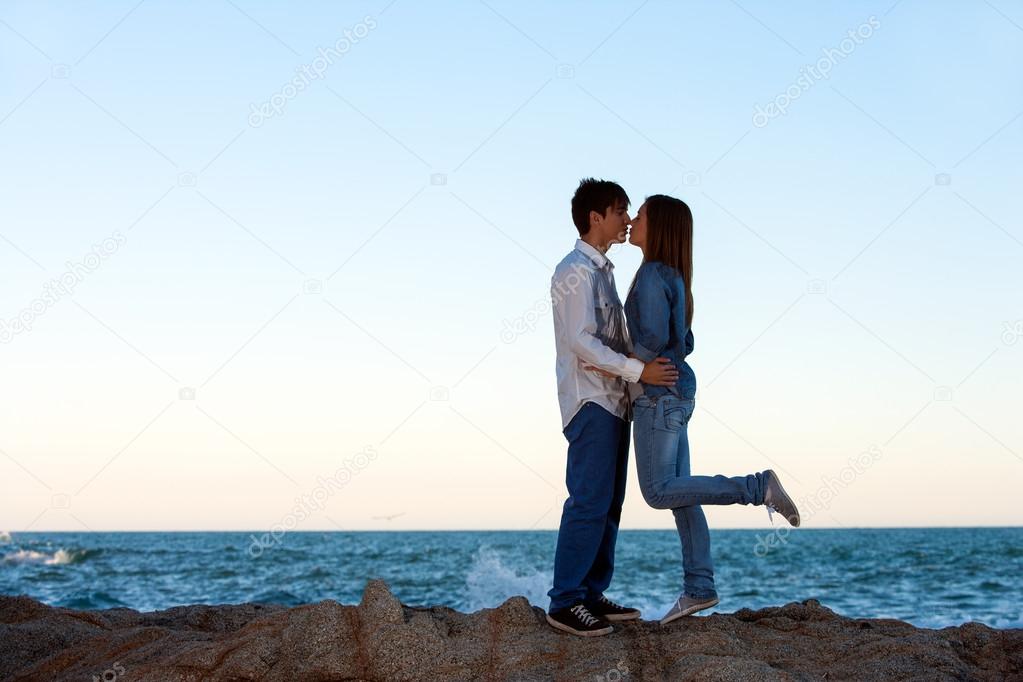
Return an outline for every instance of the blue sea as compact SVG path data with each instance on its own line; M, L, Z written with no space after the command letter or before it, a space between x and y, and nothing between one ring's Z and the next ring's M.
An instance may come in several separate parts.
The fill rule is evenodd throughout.
M295 605L328 599L357 604L367 579L383 578L404 604L445 605L464 611L496 606L512 595L524 595L533 604L546 608L556 537L555 531L466 531L462 532L291 532L277 538L246 532L0 533L0 594L26 594L48 604L83 609L123 607L152 611L182 604L259 602ZM935 628L975 621L997 628L1023 628L1023 528L838 529L769 530L711 530L721 613L814 598L844 616L898 618L922 627ZM607 596L642 609L647 619L662 616L681 589L681 556L677 534L668 530L623 530L618 538L615 578Z

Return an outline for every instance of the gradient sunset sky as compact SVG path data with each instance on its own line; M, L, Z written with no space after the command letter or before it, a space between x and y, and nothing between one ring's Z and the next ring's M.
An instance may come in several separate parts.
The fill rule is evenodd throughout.
M1017 484L1023 471L1023 421L1019 417L1023 354L1023 232L1017 201L1023 181L1023 9L1019 4L898 1L871 3L664 2L354 2L302 5L236 0L176 3L132 0L89 4L9 2L0 9L0 530L266 529L311 506L299 529L556 528L564 495L565 448L556 397L549 282L553 267L575 243L568 202L579 178L592 175L622 182L637 207L647 194L669 193L688 201L695 215L695 369L700 387L690 432L694 473L737 475L774 467L803 506L806 527L1020 525ZM673 528L670 513L648 509L631 479L623 528ZM708 508L711 527L768 527L763 508ZM623 298L641 254L624 245L611 250Z

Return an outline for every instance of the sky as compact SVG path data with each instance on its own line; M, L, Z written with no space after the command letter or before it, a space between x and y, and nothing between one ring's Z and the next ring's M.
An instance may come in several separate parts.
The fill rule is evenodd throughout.
M553 267L575 244L568 202L580 178L593 175L621 182L637 208L647 194L670 193L689 202L695 216L694 333L698 399L690 430L693 473L741 475L774 468L802 507L805 527L1020 525L1017 484L1023 469L1023 423L1018 417L1023 373L1023 231L1016 202L1023 177L1023 6L1003 0L981 3L898 1L852 3L487 1L291 3L131 1L95 3L4 2L0 14L0 530L433 529L556 529L564 496L565 445L557 403L549 283ZM622 528L673 528L671 513L648 508L630 477ZM707 507L712 528L769 528L764 508ZM625 244L610 251L622 295L642 256Z

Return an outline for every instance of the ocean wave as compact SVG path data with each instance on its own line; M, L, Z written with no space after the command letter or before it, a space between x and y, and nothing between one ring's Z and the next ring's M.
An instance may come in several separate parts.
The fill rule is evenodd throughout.
M277 547L253 562L237 554L219 553L227 544L244 549L250 534L200 533L74 533L58 534L12 531L13 541L0 546L0 592L30 594L49 604L109 609L119 600L133 608L162 609L181 604L259 601L292 604L331 599L357 604L368 576L384 577L405 604L444 604L464 612L496 607L513 595L522 595L536 607L547 609L554 561L554 532L402 533L356 534L330 537L338 541L323 542L319 533L288 535L297 554L281 556ZM752 531L714 530L715 558L730 557L717 562L716 580L722 603L710 611L725 613L744 608L759 609L814 597L840 614L859 618L895 617L922 627L944 627L974 620L996 628L1023 628L1023 608L1017 596L1023 592L1023 573L1012 553L1023 554L1023 528L990 530L997 543L978 532L968 536L955 529L928 529L921 545L934 547L932 557L948 545L963 561L935 564L933 558L898 559L907 549L903 530L823 530L789 536L790 547L801 551L773 554L770 559L787 579L765 578L764 565L750 550ZM641 609L646 620L663 615L683 588L677 532L669 531L621 531L618 541L618 566L607 596L614 601ZM830 551L835 543L873 548L855 561L835 562ZM963 576L966 563L989 566L970 580ZM934 568L916 570L915 565L929 565ZM419 562L407 561L419 553Z
M7 531L0 531L0 544L7 544L12 542L12 538L11 534Z
M466 577L466 583L468 595L468 609L472 611L496 607L512 596L524 595L531 604L546 608L548 600L547 593L551 583L551 574L531 569L518 570L506 564L498 552L488 547L481 547L474 556Z
M553 564L550 571L527 568L517 569L509 565L499 552L485 545L476 552L466 577L467 595L465 606L469 612L498 606L512 596L525 596L531 605L547 610L550 602L548 592L552 585ZM640 610L646 618L657 617L671 606L669 602L663 603L647 594L627 591L619 593L612 588L614 598Z
M57 601L56 605L66 608L85 610L91 610L117 608L127 606L126 604L108 593L103 591L79 591L67 596L63 599Z
M297 606L308 602L309 601L287 590L271 589L260 592L247 601L262 604L275 604L287 606Z
M99 550L82 550L78 549L66 550L62 548L51 554L34 550L22 549L8 554L3 557L3 562L23 564L34 563L48 565L66 565L78 563L96 554Z

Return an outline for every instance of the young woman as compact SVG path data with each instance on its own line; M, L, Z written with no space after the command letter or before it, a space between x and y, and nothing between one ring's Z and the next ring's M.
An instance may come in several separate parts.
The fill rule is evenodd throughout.
M689 207L679 199L662 195L649 196L632 221L629 242L643 250L644 258L631 287L624 307L634 355L645 362L657 357L667 357L680 372L676 386L667 387L639 384L642 392L633 402L634 438L638 477L644 499L654 508L672 510L682 546L684 590L672 608L660 621L662 625L717 604L708 526L701 505L760 504L783 515L794 527L800 523L798 510L773 471L735 477L691 475L687 426L695 407L696 377L686 360L694 346L692 327L693 219Z

